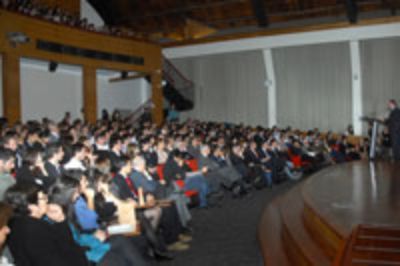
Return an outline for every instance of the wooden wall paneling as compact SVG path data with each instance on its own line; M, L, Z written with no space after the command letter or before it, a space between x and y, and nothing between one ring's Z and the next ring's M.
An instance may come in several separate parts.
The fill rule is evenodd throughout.
M83 66L83 104L82 109L83 107L84 118L86 122L95 123L97 119L97 93L96 72L96 68L89 66Z
M20 81L20 63L19 56L15 54L11 53L3 53L2 57L3 59L3 65L2 69L3 73L3 113L4 117L8 118L10 124L13 124L21 119L21 104Z

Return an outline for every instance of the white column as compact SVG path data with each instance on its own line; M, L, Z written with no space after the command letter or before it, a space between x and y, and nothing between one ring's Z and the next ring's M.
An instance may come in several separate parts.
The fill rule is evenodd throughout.
M354 131L356 135L362 135L362 122L360 119L363 113L362 102L362 78L360 56L360 51L359 40L350 41L350 53L351 61L352 83L352 116Z
M264 61L267 80L265 82L266 89L268 90L268 123L269 127L273 127L273 126L277 125L277 106L276 83L274 67L273 58L271 49L264 49L263 52Z

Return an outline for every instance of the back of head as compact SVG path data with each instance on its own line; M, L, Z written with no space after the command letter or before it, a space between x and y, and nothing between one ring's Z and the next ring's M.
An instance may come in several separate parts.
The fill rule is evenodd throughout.
M118 172L125 166L130 162L130 158L126 156L122 156L120 157L114 162L113 167L114 169L111 170L114 172Z
M62 147L60 143L51 143L46 146L45 154L46 160L51 159L54 155L58 153L61 147Z
M28 206L31 204L38 204L38 194L41 190L41 188L35 185L26 183L18 183L8 188L4 196L4 201L12 207L15 216L30 216L30 211Z
M13 152L10 150L6 148L0 148L0 161L6 162L7 161L14 158L15 157L14 152Z
M72 176L64 175L50 188L48 193L49 199L49 204L56 204L61 206L66 214L70 214L72 210L71 206L76 199L78 195L79 189L79 180Z
M398 107L397 101L394 99L390 99L388 102L390 108L393 109Z

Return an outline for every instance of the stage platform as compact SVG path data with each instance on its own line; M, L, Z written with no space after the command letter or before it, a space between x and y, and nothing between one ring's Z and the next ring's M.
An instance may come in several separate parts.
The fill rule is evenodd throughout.
M304 181L285 194L279 197L266 207L262 216L259 226L258 234L260 245L264 258L265 265L330 265L343 242L349 235L355 226L362 224L385 226L400 226L400 163L360 161L332 166L321 170Z

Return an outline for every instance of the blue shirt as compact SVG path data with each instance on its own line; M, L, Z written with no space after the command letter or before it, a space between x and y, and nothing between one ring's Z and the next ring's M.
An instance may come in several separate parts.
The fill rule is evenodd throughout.
M74 239L79 246L87 248L85 252L86 257L89 261L97 263L101 261L102 259L107 253L111 248L110 244L108 243L102 242L91 234L81 234L71 223L70 225L71 231Z
M84 198L81 195L76 201L74 205L75 214L78 222L82 229L86 231L87 230L88 231L98 229L99 226L97 221L98 217L97 213L94 211L88 208L87 203Z

